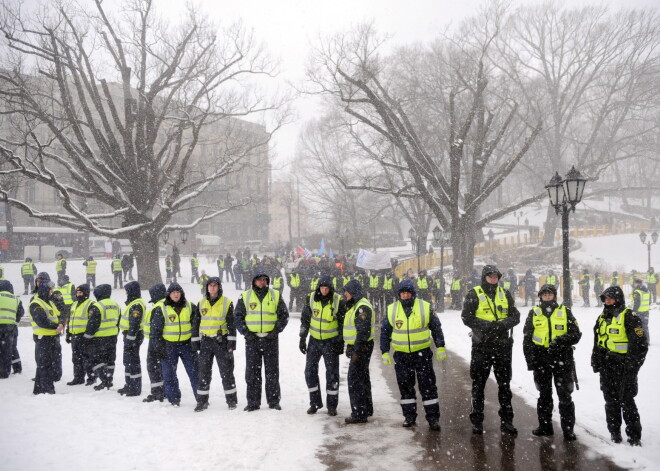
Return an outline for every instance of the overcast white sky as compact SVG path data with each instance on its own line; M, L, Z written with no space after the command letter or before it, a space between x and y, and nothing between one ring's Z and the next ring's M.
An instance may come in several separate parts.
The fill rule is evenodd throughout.
M281 60L281 79L297 82L303 80L305 62L309 53L309 44L315 42L317 37L340 31L358 23L373 20L379 31L392 35L391 42L406 43L431 40L436 37L439 31L451 23L457 23L464 17L476 12L484 2L480 0L334 0L330 1L306 0L200 0L199 5L216 21L230 23L242 18L245 25L254 29L256 36L264 42L273 55ZM297 107L299 115L294 124L288 126L280 132L272 144L278 162L289 161L295 151L297 135L304 120L314 115L314 104L308 99L301 100ZM659 7L660 0L574 0L564 2L568 5L607 4L615 8L620 6L635 7ZM160 0L158 9L167 8L169 13L174 15L182 6L170 6L178 2ZM535 0L517 0L515 5L540 3Z

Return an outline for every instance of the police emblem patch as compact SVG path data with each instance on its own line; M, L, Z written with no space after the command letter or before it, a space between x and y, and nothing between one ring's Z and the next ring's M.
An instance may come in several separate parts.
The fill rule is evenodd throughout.
M131 313L133 316L134 317L139 317L141 315L141 311L138 309L134 309L136 310L132 310Z
M313 309L313 313L316 315L318 315L320 312L320 310L318 309Z
M206 315L208 311L208 310L209 309L205 308L201 310L202 314L202 315Z
M249 306L251 310L252 310L256 309L257 305L257 303L250 303Z
M639 327L636 327L634 330L637 336L642 337L643 337L644 333L643 328Z
M169 318L170 322L174 322L176 320L176 316L175 315L171 315L167 318Z
M55 299L59 300L62 299L62 294L59 292L58 292L54 295Z
M403 321L399 320L395 322L395 327L396 325L397 329L401 329L401 328L403 325Z

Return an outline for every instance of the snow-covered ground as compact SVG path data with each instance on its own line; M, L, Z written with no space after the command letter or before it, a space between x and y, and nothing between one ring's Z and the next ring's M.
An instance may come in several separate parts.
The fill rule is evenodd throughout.
M166 403L142 404L142 398L121 398L115 390L122 385L121 341L118 346L118 358L114 390L97 392L86 386L65 386L72 376L70 347L63 342L64 379L56 385L57 395L33 396L34 350L30 327L20 327L19 347L25 372L0 381L0 441L1 469L179 469L183 466L192 469L323 469L322 457L317 454L323 446L336 440L337 429L350 410L345 380L347 364L342 356L339 417L329 418L323 409L313 417L307 416L308 394L304 379L304 357L298 350L299 317L295 312L280 340L280 361L283 411L263 410L245 413L244 346L239 335L235 374L238 388L239 408L230 412L225 406L217 369L211 387L211 407L203 413L193 413L194 399L183 368L178 369L183 397L181 407L175 408ZM640 373L638 403L644 428L642 449L610 443L605 423L603 401L598 382L589 365L592 342L591 330L599 311L595 308L581 308L579 300L573 309L585 335L575 351L581 390L575 392L578 439L598 452L609 456L620 465L630 469L656 469L660 460L660 410L654 397L660 383L656 362L660 353L658 345L652 345L646 363ZM646 255L635 235L593 239L598 243L584 243L581 251L571 256L591 260L606 258L618 269L645 268ZM403 444L396 433L384 433L375 420L374 425L355 429L342 427L342 433L357 437L355 446L369 447L369 443L383 444L389 439L396 447L396 462L391 462L393 469L404 469L407 458L415 455L417 445L413 440ZM380 359L376 355L372 362L372 381L376 414L383 423L399 424L401 416L397 392L390 391L376 363ZM535 406L537 396L531 373L526 370L521 347L522 323L515 331L513 391ZM448 311L441 316L449 353L469 359L470 342L458 312ZM6 277L13 282L17 293L23 293L19 264L5 264ZM78 284L85 280L81 262L71 260L68 265L72 281ZM100 282L110 282L110 260L101 260L97 276ZM199 299L199 288L184 279L182 284L191 300ZM235 301L239 294L232 283L224 283L225 294ZM143 398L148 392L148 381L144 367L146 349L143 344ZM447 413L442 420L442 427L469 426L463 421L449 423ZM54 263L38 263L38 269L54 274ZM210 274L215 274L214 263L202 261L202 267ZM658 307L654 305L650 325L657 328ZM124 290L116 290L111 297L120 302L124 300ZM518 440L532 439L528 430L521 430ZM370 462L354 463L366 468ZM189 273L185 259L183 273ZM528 311L520 307L523 319Z

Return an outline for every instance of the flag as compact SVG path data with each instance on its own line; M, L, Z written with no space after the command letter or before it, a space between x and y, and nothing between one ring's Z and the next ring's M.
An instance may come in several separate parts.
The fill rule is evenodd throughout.
M330 247L329 252L329 257L330 259L334 259L335 258L333 250Z
M320 247L317 254L319 255L317 256L321 256L325 254L325 242L323 238L322 238Z
M310 259L312 256L311 252L306 248L304 248L303 251L304 255L306 259Z
M305 251L302 247L298 246L296 248L296 252L299 256L304 257L306 256Z

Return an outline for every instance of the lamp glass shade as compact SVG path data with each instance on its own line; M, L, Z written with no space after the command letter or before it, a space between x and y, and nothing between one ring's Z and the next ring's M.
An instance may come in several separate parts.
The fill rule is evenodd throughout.
M438 244L442 241L443 236L443 232L441 228L437 225L436 225L432 232L433 232L434 243L437 245Z
M184 229L180 233L181 242L185 244L188 238L188 231Z
M566 199L573 206L577 205L581 201L586 183L587 179L582 176L573 166L566 176L563 181L563 187Z
M564 200L564 190L562 184L562 179L556 171L555 175L546 186L548 192L551 205L556 208L560 206Z
M658 233L654 231L651 235L651 238L654 245L657 242L658 238Z
M167 243L169 239L169 231L162 231L161 233L161 237L164 243Z
M646 242L647 234L645 232L641 232L639 235L639 237L642 243L644 244Z
M411 229L409 230L408 235L411 240L415 238L415 232L413 228L409 228Z

